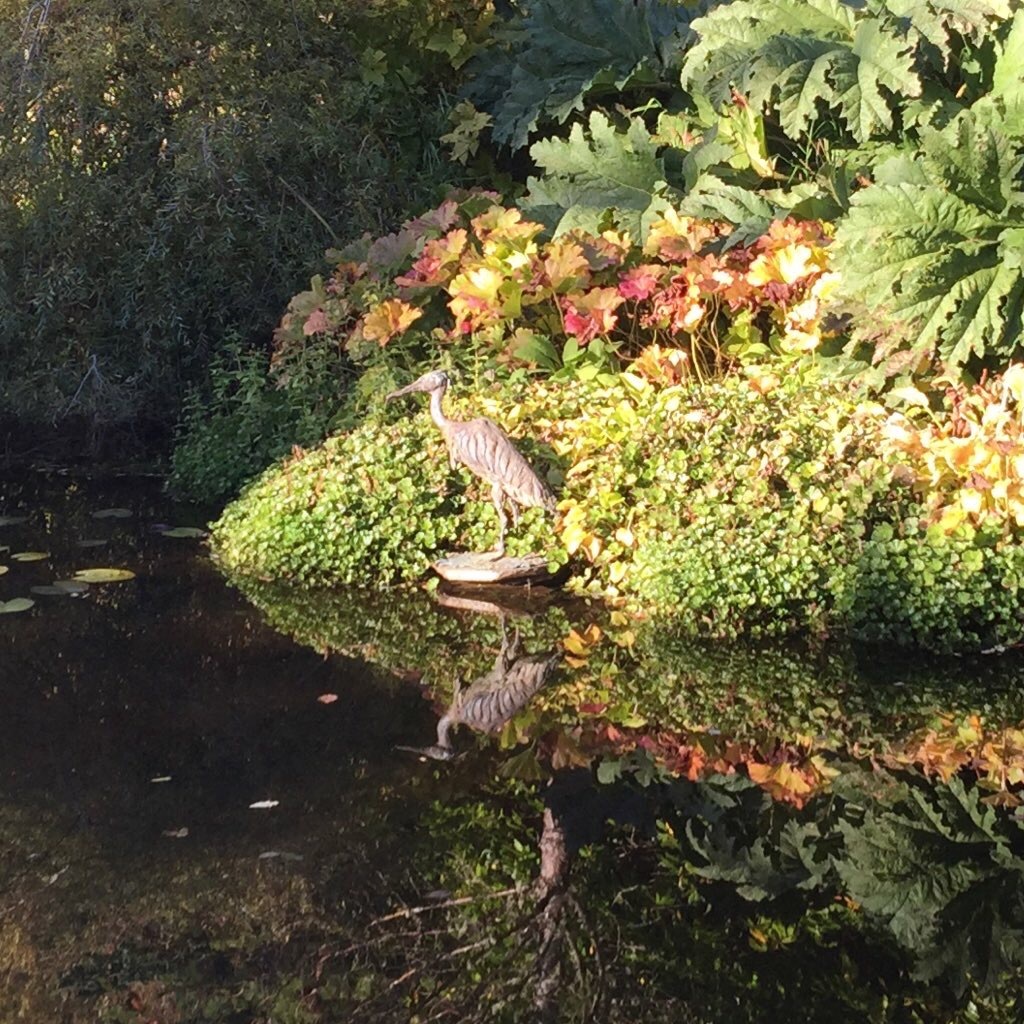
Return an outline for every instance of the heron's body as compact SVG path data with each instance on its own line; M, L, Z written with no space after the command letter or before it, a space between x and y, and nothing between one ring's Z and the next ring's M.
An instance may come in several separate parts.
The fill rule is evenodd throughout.
M441 401L448 386L448 376L440 370L424 375L412 384L389 395L388 399L417 391L427 392L431 395L430 415L444 437L453 469L460 464L491 485L491 497L499 516L500 534L497 551L503 555L507 520L503 505L507 501L512 511L513 522L517 524L519 507L541 507L549 511L555 511L555 499L548 485L539 477L502 429L492 421L483 417L465 421L452 420L445 415Z

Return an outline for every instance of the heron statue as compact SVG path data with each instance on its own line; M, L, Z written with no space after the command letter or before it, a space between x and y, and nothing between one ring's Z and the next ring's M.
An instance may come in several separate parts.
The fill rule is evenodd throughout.
M491 496L498 515L500 527L498 544L494 552L495 558L504 556L508 519L504 506L506 500L511 510L513 526L518 525L519 507L541 507L548 511L555 511L555 499L550 489L515 447L504 431L490 419L480 417L465 422L451 419L443 412L442 399L450 383L448 375L442 370L427 372L411 384L386 395L388 401L412 393L422 392L430 394L430 412L445 441L452 470L462 463L473 473L491 485Z

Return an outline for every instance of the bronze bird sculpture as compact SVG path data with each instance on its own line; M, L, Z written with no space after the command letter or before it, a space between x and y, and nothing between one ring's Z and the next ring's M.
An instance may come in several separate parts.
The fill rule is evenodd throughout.
M430 394L430 415L443 435L453 470L461 463L473 473L491 485L491 497L499 518L500 530L495 556L504 556L508 519L504 507L506 500L511 508L513 525L518 525L519 507L540 507L550 511L555 510L555 499L549 487L537 474L498 425L486 418L459 421L448 418L442 409L442 400L451 380L444 371L433 371L425 374L409 385L386 395L388 401L411 393L424 392Z

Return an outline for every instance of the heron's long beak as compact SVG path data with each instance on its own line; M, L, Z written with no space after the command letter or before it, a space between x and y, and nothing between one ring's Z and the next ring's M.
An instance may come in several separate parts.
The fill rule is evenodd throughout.
M436 745L425 747L415 747L396 745L395 749L415 754L423 758L439 761L450 761L459 756L453 748Z
M388 393L385 397L385 401L390 401L396 398L412 393L426 390L419 380L418 380L407 386Z

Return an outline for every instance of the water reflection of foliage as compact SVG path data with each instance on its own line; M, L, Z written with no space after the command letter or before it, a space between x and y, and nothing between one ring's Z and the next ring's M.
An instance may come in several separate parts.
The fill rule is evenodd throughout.
M924 980L942 979L958 996L973 986L983 991L996 987L1007 975L1024 967L1024 819L984 804L982 792L957 778L941 784L912 771L892 772L846 765L829 795L813 801L801 810L773 801L742 776L720 777L699 782L677 781L668 786L670 808L662 845L667 859L759 906L783 915L811 900L842 898L867 933L883 934L912 958L912 976Z
M713 737L758 744L766 753L780 742L832 748L857 744L879 751L931 725L938 714L953 719L978 714L990 728L1024 722L1024 663L993 657L970 660L888 660L872 650L859 655L847 646L816 648L701 643L656 621L622 622L600 606L551 605L534 615L513 619L527 651L567 648L561 686L547 690L504 740L526 741L552 729L592 734L608 723L621 731L671 730L711 746L721 745ZM311 590L239 579L233 581L274 627L307 647L357 656L392 672L421 674L442 701L446 701L457 676L467 681L488 671L502 642L503 624L497 619L442 608L424 591ZM584 650L568 642L575 627L577 637L589 638Z
M564 773L541 789L502 779L421 812L414 834L386 838L390 869L383 878L351 843L326 843L314 869L286 862L256 862L244 843L236 860L200 845L186 861L160 856L131 883L80 836L44 816L0 815L6 876L29 898L12 919L9 900L0 901L0 979L26 982L0 998L0 1007L69 1021L192 1020L390 1021L400 1019L475 1021L547 1020L765 1022L778 1019L931 1024L1016 1024L1021 993L1021 826L1012 816L982 806L967 787L852 769L843 791L799 810L773 801L739 776L650 787L592 786L587 772ZM553 888L538 884L545 857L540 845L557 822L574 857ZM543 979L558 979L557 998L546 998ZM46 885L70 858L75 869ZM557 915L551 912L553 891L564 897Z

